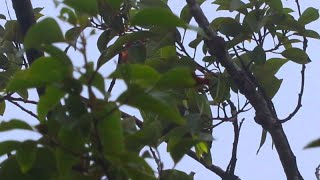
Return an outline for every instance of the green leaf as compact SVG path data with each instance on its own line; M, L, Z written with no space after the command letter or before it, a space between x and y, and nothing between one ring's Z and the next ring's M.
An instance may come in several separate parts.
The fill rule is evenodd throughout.
M62 60L51 57L42 57L40 58L34 62L29 69L17 72L9 83L7 87L7 91L15 91L23 89L42 86L56 82L60 82L67 78L71 77L72 75L72 70L68 64L68 63Z
M191 148L195 143L195 141L190 138L185 138L174 136L172 137L170 137L168 142L167 149L167 150L170 154L172 158L175 163L178 163L182 158Z
M0 19L6 20L6 16L2 14L0 14Z
M12 41L20 43L24 42L23 41L21 30L20 30L18 22L15 20L10 20L6 22L5 27L5 31L3 37L4 40Z
M243 21L244 23L248 23L247 24L253 32L258 33L261 29L261 28L265 26L265 25L268 20L268 16L264 16L264 12L261 10L256 10L248 13L245 17ZM246 27L247 27L246 24L243 25ZM246 28L242 28L244 29ZM244 31L246 30L242 30Z
M18 149L21 143L22 142L14 141L3 141L5 142L0 142L0 156L4 155Z
M123 2L123 0L104 0L110 5L111 5L112 8L116 10L117 10L121 7L120 6Z
M29 130L33 130L31 126L27 123L23 121L17 119L13 119L9 121L2 121L0 124L0 132L5 131L17 129Z
M7 159L3 162L1 163L0 174L1 178L4 179L57 179L57 173L55 161L54 156L53 158L52 153L49 149L39 148L36 153L36 160L33 164L33 167L26 173L24 175L21 171L15 155L12 156Z
M306 9L299 18L298 21L300 23L304 25L308 24L318 19L319 17L319 10L316 9L312 7L310 7Z
M169 170L164 170L162 171L160 176L160 180L193 180L193 177L190 175L189 175L182 171L174 169L167 169Z
M5 101L1 101L3 102L0 102L0 115L3 116L6 108L6 104Z
M283 8L282 1L280 0L281 1L277 0L267 0L265 1L267 5L268 4L272 9L278 10L276 11L281 12L283 11Z
M168 88L186 88L195 87L196 83L192 75L192 71L188 68L182 67L178 68L175 68L169 71L162 75L158 82L157 81L156 88L170 89Z
M144 159L140 157L135 153L123 153L118 156L112 155L108 157L109 160L110 158L112 162L114 162L123 169L125 174L126 174L130 177L124 179L140 180L155 180L158 178L155 178L154 172L152 169Z
M310 148L313 148L320 147L320 139L317 139L311 142L307 145L303 148L305 149Z
M258 154L262 146L264 145L267 135L268 132L264 129L262 129L262 133L260 141L260 144L258 149L256 153L257 154Z
M144 111L156 114L165 119L166 121L171 122L178 124L184 124L185 120L181 117L176 107L175 107L164 102L163 101L161 94L161 92L156 92L148 93L142 89L136 86L132 86L124 93L118 98L119 101L125 104L127 104L135 107L143 111Z
M299 64L306 64L310 62L311 62L311 61L305 51L302 50L298 48L290 48L285 50L280 54L284 57L290 60Z
M6 70L10 67L10 63L8 59L4 54L0 54L0 68L4 70Z
M124 45L132 43L136 41L151 37L155 34L147 31L137 31L139 32L129 33L131 34L126 34L120 37L109 47L102 53L98 60L98 67L100 67L107 62L112 58L119 53L124 49Z
M55 153L56 158L57 166L59 172L63 177L63 175L67 176L71 171L72 173L72 166L74 166L77 162L77 157L74 156L64 150L60 148L56 148Z
M71 24L75 26L77 23L77 19L76 15L71 9L64 7L60 10L60 13L59 18L70 23Z
M97 44L98 49L101 53L102 52L107 48L107 45L110 41L115 35L112 31L113 30L107 29L109 30L106 30L102 33L101 34L98 39Z
M117 108L115 104L107 103L109 104L107 104L103 102L102 106L105 116L100 119L97 124L98 132L100 136L102 144L104 148L104 153L106 157L115 154L121 153L124 149L124 140L123 131L121 123L121 117L120 112Z
M127 84L128 85L135 84L140 86L141 87L150 87L154 85L159 79L160 78L160 74L155 70L149 66L137 64L124 64L119 66L115 72L110 75L110 77L115 78L119 78L124 79Z
M179 18L176 16L170 11L166 9L162 8L145 8L147 9L143 9L136 14L135 15L132 19L131 22L132 25L143 26L150 26L155 25L165 27L181 27L185 28L187 27L185 23Z
M293 34L298 34L298 35L312 38L319 39L320 39L320 37L319 33L313 30L304 30L304 31L296 33Z
M21 144L17 150L16 154L16 158L20 167L21 172L24 173L28 172L33 166L34 163L36 159L37 147L36 148L37 144L33 141L29 140L30 141L25 141L21 143Z
M65 63L65 66L70 68L70 72L72 68L73 69L71 60L70 59L65 52L55 46L51 45L43 45L42 47L42 51L43 50L51 56L57 59L58 59L64 63Z
M86 13L90 15L95 16L97 14L98 10L98 8L97 1L87 0L64 0L64 4L65 4L73 8L77 11L84 13Z
M67 43L68 43L74 47L76 47L77 41L77 40L79 37L83 29L80 27L74 27L66 31L65 35L65 39Z
M27 33L27 34L24 40L24 46L28 49L33 48L37 48L41 47L42 44L49 44L57 42L63 42L64 38L61 30L60 27L56 21L52 18L47 18L37 23L33 26L30 29Z
M58 88L53 86L48 86L46 89L45 94L42 96L41 96L37 107L38 117L41 122L45 121L46 116L48 112L52 109L59 103L61 98L65 95L65 92Z
M219 31L223 34L227 36L231 36L234 37L240 34L241 34L243 28L242 28L241 24L234 19L232 18L224 17L226 18L222 18L219 20L220 22L218 26ZM215 23L214 21L213 23Z
M272 58L268 60L267 60L265 64L253 66L252 72L253 71L255 75L261 75L261 76L269 74L271 75L275 75L279 70L288 60L287 59L277 58Z
M230 10L231 12L240 8L245 4L240 0L231 0L230 6Z
M87 77L86 77L86 81L84 83L87 85L89 85L89 81L91 83L90 85L94 86L96 88L102 93L106 92L105 91L105 80L103 76L99 73L97 73L99 72L95 73L93 79L88 79L92 77L93 76ZM85 74L81 77L83 77L89 74Z
M252 52L252 54L250 54L254 57L252 57L254 62L258 64L264 64L266 61L266 54L264 50L261 46L256 46Z
M226 100L230 98L230 88L227 83L227 78L222 76L221 74L218 79L218 83L216 89L216 93L214 99L214 101L216 104L221 103Z

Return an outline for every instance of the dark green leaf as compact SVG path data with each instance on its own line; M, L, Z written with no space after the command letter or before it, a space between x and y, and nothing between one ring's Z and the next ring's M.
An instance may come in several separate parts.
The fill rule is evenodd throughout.
M66 94L62 90L56 87L52 86L48 86L44 95L40 97L40 99L37 108L38 116L40 121L44 121L48 112L57 105L60 101L60 99Z
M313 30L304 30L304 31L296 33L294 34L297 34L301 36L310 37L311 38L320 39L320 37L319 33Z
M98 8L97 1L87 0L64 0L64 3L69 6L80 12L89 14L90 15L95 16L97 14L98 10Z
M124 140L123 131L121 123L120 113L115 104L109 104L111 103L107 104L104 104L106 105L100 104L103 106L105 113L105 117L101 117L104 119L100 119L97 124L98 132L100 136L102 144L104 148L104 152L105 156L109 156L124 151Z
M64 150L60 148L56 148L55 154L56 158L57 166L59 172L62 176L66 176L72 172L72 166L74 166L77 162L77 157L74 156Z
M186 24L179 18L176 16L170 11L166 9L162 8L148 8L140 11L132 18L131 23L132 25L145 26L150 26L155 25L165 27L181 27L186 28Z
M304 149L311 148L320 147L320 139L317 139L311 142L306 146L305 145Z
M312 7L310 7L306 9L302 14L298 20L298 22L304 25L308 24L318 19L319 17L319 11L316 9Z
M51 56L57 59L58 59L64 63L65 63L65 66L68 66L71 70L72 68L72 63L70 59L65 52L55 46L51 45L44 45L43 44L42 49Z
M19 27L18 22L15 20L10 20L6 22L5 27L5 31L3 37L4 40L12 41L20 43L24 42L23 41L23 40L20 28Z
M242 32L242 28L241 24L234 19L232 18L223 18L219 25L219 31L223 34L227 36L231 36L234 37L241 33Z
M193 180L193 177L192 176L185 173L185 172L174 169L170 169L168 170L164 170L162 171L160 176L160 180Z
M3 102L0 102L0 115L3 116L6 108L6 104L5 101L1 101ZM1 123L0 125L1 127Z
M240 8L245 4L240 0L232 0L230 4L230 10L231 12Z
M199 37L195 39L189 43L189 47L194 48L196 48L200 43L203 39L204 38Z
M311 61L305 51L302 50L298 48L290 48L285 50L281 53L282 55L282 56L290 60L299 64L306 64L310 62L311 62Z
M114 36L116 34L113 34L111 30L107 30L103 32L99 37L97 42L97 46L100 52L103 52L107 47L107 45Z
M117 10L121 7L120 6L123 2L123 0L104 0L110 5L111 5L112 8L116 10Z
M24 45L27 49L32 48L37 48L41 47L42 44L50 44L56 42L63 42L64 38L61 30L57 22L52 18L46 18L38 23L31 27L26 36L24 40Z
M112 73L110 77L124 79L125 81L128 85L135 84L136 84L142 87L150 87L154 85L159 79L160 78L160 74L152 68L150 66L135 64L123 64L125 65L120 65L114 73Z
M5 142L0 142L0 156L4 155L18 149L21 143L22 142L14 141L3 141Z
M58 179L57 174L55 160L50 150L42 148L39 148L36 153L36 160L33 164L33 166L27 173L23 174L20 169L19 165L16 160L16 156L12 156L7 159L3 162L2 162L0 170L0 177L3 179L24 179L28 180L35 179Z
M100 67L107 62L112 58L123 50L124 50L124 45L135 42L135 41L142 40L146 38L150 37L154 34L153 33L146 31L139 31L137 32L136 32L124 35L118 38L110 47L105 50L99 58L98 61L98 67Z
M74 27L66 31L65 35L65 39L67 43L68 43L74 47L76 47L77 41L77 40L79 37L82 31L82 28L80 27Z
M6 20L6 16L2 14L0 14L0 19L2 19Z
M64 7L60 10L60 13L59 18L66 21L75 26L77 23L77 19L76 15L71 9Z
M4 70L7 70L9 68L10 64L9 60L8 59L4 54L0 54L0 68Z
M261 134L260 144L258 149L256 153L257 154L258 154L261 148L264 144L267 136L267 131L264 129L262 129L262 136Z
M172 88L186 88L195 87L196 83L192 75L192 71L188 68L184 68L183 67L179 68L175 68L163 74L159 80L156 85L156 88L161 88L165 89Z
M119 101L126 104L136 107L141 110L144 111L156 114L165 119L166 121L171 122L178 124L184 124L185 122L183 118L180 115L176 107L169 105L163 101L161 94L158 94L161 92L154 92L151 94L146 92L138 87L132 87L129 89L119 97Z
M21 144L17 150L16 154L16 158L20 167L21 172L24 173L28 172L32 167L36 159L37 145L34 141L32 141L28 140L30 141L25 141L21 143Z
M51 57L42 57L33 63L29 69L17 72L9 83L7 87L7 91L16 91L22 89L37 87L49 84L56 82L62 81L67 78L71 76L72 70L65 61Z
M33 130L31 126L27 123L23 121L15 119L13 119L9 121L2 121L0 124L0 132L5 131L16 129L31 130Z
M261 65L253 66L253 71L255 75L261 75L261 76L269 74L271 75L275 75L278 71L288 60L286 59L276 58L272 58L268 60L267 60L265 64Z
M272 9L278 10L276 11L281 12L283 11L283 8L282 1L280 0L281 1L277 0L267 0L265 1L267 5L268 4Z
M117 162L118 163L120 159L121 164L120 162L120 166L130 178L126 178L128 179L137 180L154 180L158 179L154 176L154 173L152 169L145 160L138 156L137 154L133 153L124 153L118 156L111 155L114 157L109 157L113 162Z
M228 86L226 77L224 77L221 75L218 80L218 83L216 89L217 87L216 92L216 94L214 98L214 102L218 104L219 103L221 103L226 100L230 98L230 87Z
M266 61L266 54L264 50L261 46L256 46L252 52L252 56L254 57L252 57L254 62L258 64L264 64Z
M181 160L184 155L188 152L195 143L195 141L189 138L185 138L173 136L172 138L171 136L168 142L167 150L170 154L173 159L174 162L177 163Z

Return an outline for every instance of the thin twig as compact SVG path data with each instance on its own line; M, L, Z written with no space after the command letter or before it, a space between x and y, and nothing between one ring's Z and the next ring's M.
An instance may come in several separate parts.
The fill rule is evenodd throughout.
M18 103L10 99L7 99L7 100L21 109L21 110L34 117L37 119L38 119L38 116L31 111L22 106Z
M292 113L289 114L288 117L287 117L282 120L281 119L281 123L284 123L288 121L294 117L295 116L302 106L302 99L304 91L305 81L305 75L306 65L304 64L302 65L301 74L301 84L300 91L298 95L297 105L296 106ZM308 41L306 37L307 36L303 36L303 49L306 53ZM299 2L299 0L295 0L298 10L298 11L300 18L302 14L301 12L301 8Z

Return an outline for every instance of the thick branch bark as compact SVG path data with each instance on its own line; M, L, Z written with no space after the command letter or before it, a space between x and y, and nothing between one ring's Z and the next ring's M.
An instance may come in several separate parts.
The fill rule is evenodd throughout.
M33 8L31 3L30 0L12 0L12 4L15 11L16 16L19 24L20 30L24 38L26 34L32 25L36 23L35 17L33 12ZM45 55L44 54L43 52L36 49L27 49L26 52L28 64L30 65L37 59ZM37 88L38 94L41 95L44 93L44 89L42 88Z
M204 31L209 38L204 41L209 50L209 54L216 56L219 61L225 68L234 81L237 85L240 91L249 101L255 110L255 121L259 124L271 134L274 143L281 161L283 168L288 180L302 180L303 178L300 173L297 166L296 159L292 151L286 136L283 130L282 126L275 113L270 107L262 92L259 89L249 77L247 73L236 65L232 60L226 48L224 39L216 35L218 34L210 28L209 23L206 17L200 7L195 0L186 0L189 6L190 11L195 20Z

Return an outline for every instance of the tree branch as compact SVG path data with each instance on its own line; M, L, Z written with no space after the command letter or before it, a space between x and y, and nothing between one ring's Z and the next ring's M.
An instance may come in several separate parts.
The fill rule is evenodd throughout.
M231 59L231 57L226 48L226 44L223 38L219 37L216 32L211 29L208 21L206 17L200 7L195 0L186 0L190 11L192 15L195 19L199 26L203 29L207 36L205 43L208 48L209 54L216 56L218 60L225 68L235 83L238 87L240 91L249 101L255 110L255 121L268 131L272 137L274 143L281 161L283 168L288 180L302 180L303 178L300 173L297 166L296 159L292 151L286 136L283 130L282 126L275 113L269 106L269 102L265 99L261 90L257 88L245 71L237 66Z
M33 8L31 3L30 0L12 0L12 4L15 11L15 12L23 38L24 38L31 26L36 23L35 17L33 12ZM28 63L30 65L37 59L45 55L44 54L43 52L36 49L34 49L30 48L32 49L27 49L26 52ZM44 88L37 88L38 94L40 95L44 94Z

